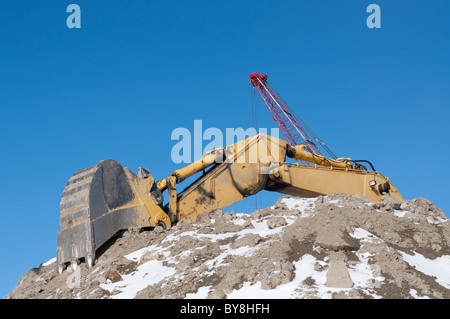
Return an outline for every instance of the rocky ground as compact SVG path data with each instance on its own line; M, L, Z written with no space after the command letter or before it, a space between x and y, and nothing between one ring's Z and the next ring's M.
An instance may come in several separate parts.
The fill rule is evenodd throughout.
M246 214L227 213L219 210L210 215L200 215L196 223L181 222L166 230L159 227L152 230L128 230L119 235L98 251L98 260L92 269L86 269L83 263L75 270L68 269L59 276L53 259L24 274L13 291L5 298L390 298L450 298L450 224L443 212L423 197L398 203L389 196L383 196L382 202L373 203L361 196L335 195L306 199L284 196L271 207Z

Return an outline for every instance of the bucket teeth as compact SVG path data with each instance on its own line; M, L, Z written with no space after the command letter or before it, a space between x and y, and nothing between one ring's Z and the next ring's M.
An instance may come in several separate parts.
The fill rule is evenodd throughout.
M76 271L80 263L80 260L78 259L74 260L72 260L70 265L71 267L72 272Z
M57 265L58 269L58 273L61 275L65 269L66 268L65 264L59 264Z
M86 264L88 268L92 268L94 265L95 260L95 256L93 255L88 255L86 258Z

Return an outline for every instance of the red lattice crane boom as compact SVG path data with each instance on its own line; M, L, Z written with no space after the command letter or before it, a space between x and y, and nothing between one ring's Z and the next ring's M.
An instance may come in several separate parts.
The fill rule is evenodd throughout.
M293 146L298 145L306 145L309 151L317 155L323 155L318 146L312 141L314 140L318 143L320 147L328 153L334 160L336 157L333 153L301 119L287 104L277 93L274 89L268 82L268 76L260 74L256 72L256 73L249 74L251 84L258 92L272 115L273 119L277 124L288 143Z

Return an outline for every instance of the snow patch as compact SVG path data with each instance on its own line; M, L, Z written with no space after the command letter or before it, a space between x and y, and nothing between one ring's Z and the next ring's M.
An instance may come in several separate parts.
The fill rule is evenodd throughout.
M375 256L369 252L361 253L357 252L356 254L360 262L356 264L349 266L349 274L351 278L354 283L354 288L359 288L367 294L371 296L375 299L379 299L383 297L376 294L373 288L380 288L382 281L386 280L381 275L381 271L379 266L375 264L369 264L369 258Z
M427 296L418 296L417 291L414 289L410 289L410 291L409 292L412 297L416 299L431 299Z
M200 287L197 292L193 293L187 293L185 299L205 299L207 298L209 293L212 286L202 286L204 287Z
M429 259L418 253L414 252L414 255L410 255L404 252L399 251L405 261L409 264L414 267L419 271L425 274L430 276L434 276L437 283L446 288L450 290L450 272L448 271L450 268L450 255L444 255L433 260Z
M139 266L137 270L127 275L122 275L123 280L115 283L100 284L101 288L108 290L110 292L117 290L121 292L110 297L113 299L133 299L137 294L139 292L147 287L158 283L167 277L174 275L176 273L176 269L172 267L168 267L164 266L162 261L157 261L153 260Z
M362 242L382 242L382 239L365 230L361 228L354 228L352 233L348 234L352 237L358 239Z
M273 289L262 289L260 281L252 285L250 282L245 282L241 288L233 291L227 295L227 299L283 299L299 297L299 293L295 290L299 288L303 288L302 282L307 278L313 275L314 271L314 265L317 259L309 254L305 254L301 259L294 263L295 269L295 277L291 282L280 285ZM320 275L316 275L316 277L320 277Z
M56 260L56 257L53 258L44 263L43 262L43 266L48 266L56 262L57 258Z
M409 211L396 211L392 214L394 215L401 218L405 216L408 212Z
M314 265L319 261L313 256L309 254L304 254L298 261L294 262L295 272L295 277L291 282L280 285L273 289L262 289L260 281L254 284L246 281L240 289L236 289L227 295L227 299L277 299L300 298L307 298L310 296L314 296L323 299L331 299L333 294L337 292L347 292L351 290L351 288L332 288L326 286L326 277L327 271L318 271L314 269ZM312 284L309 285L304 282L307 278L311 279Z
M151 245L138 250L134 252L124 256L126 258L130 260L135 262L139 262L141 260L142 256L150 252L160 253L164 253L164 249L156 245Z
M316 198L294 198L290 197L292 198L285 198L281 199L281 202L285 204L289 210L295 209L298 210L302 213L302 217L308 217L309 215L306 210L313 210L315 207L315 202Z

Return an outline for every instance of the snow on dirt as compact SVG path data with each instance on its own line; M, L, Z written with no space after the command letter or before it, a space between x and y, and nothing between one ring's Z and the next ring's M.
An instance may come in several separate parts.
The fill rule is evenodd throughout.
M428 200L420 198L398 202L385 195L381 202L371 203L364 197L335 194L313 198L282 197L272 206L249 214L229 213L219 210L201 218L195 223L182 221L165 230L160 227L150 230L131 229L120 233L97 252L97 259L93 268L86 268L84 262L74 271L69 268L61 275L57 274L55 258L24 274L15 288L6 298L75 298L110 299L155 298L199 299L212 298L242 299L333 298L450 298L450 227L445 214ZM77 273L79 278L74 285L72 280Z
M410 255L404 252L401 252L403 259L409 264L414 267L419 271L427 275L435 277L436 282L450 290L450 256L446 255L439 257L433 260L431 260L418 253L414 252L413 251L414 255Z

